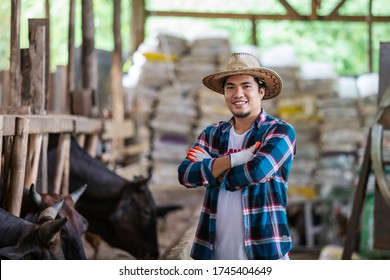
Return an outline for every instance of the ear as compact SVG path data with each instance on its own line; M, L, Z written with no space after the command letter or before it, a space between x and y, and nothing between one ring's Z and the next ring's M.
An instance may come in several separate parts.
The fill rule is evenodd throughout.
M259 93L262 100L265 94L265 89L266 88L262 87L259 89Z

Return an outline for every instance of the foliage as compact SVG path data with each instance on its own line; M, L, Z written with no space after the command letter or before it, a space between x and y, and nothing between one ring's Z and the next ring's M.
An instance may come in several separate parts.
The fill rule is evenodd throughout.
M332 62L339 74L348 75L359 75L368 71L368 29L367 24L359 22L310 22L262 20L257 22L257 34L260 50L265 50L277 44L291 44L295 49L298 56L301 61L323 60ZM241 0L239 6L235 0L169 0L146 0L147 10L166 10L233 13L271 13L278 14L285 13L285 10L277 0ZM155 17L151 15L146 22L146 37L150 36L158 28L177 32L177 25L186 37L192 32L199 32L210 29L221 29L228 30L231 35L231 41L233 45L247 44L251 43L251 22L243 20ZM51 59L52 67L67 64L67 50L69 1L56 1L50 0L50 26ZM112 50L114 46L112 27L112 0L94 0L95 36L95 44L97 48ZM3 28L0 34L0 69L9 69L10 35L10 21L11 1L2 1L0 8L0 23ZM44 17L45 13L44 4L45 0L21 0L21 48L28 48L28 18L35 18ZM373 23L373 53L374 71L378 71L379 49L379 42L390 41L390 23ZM136 0L122 0L122 36L123 50L128 52L130 44L130 28L131 2ZM346 2L340 10L341 14L363 15L368 13L368 0L351 0ZM311 11L311 0L289 0L288 2L301 14L308 15ZM81 44L81 0L76 0L76 17L75 40L76 47ZM373 14L390 16L390 7L386 0L373 0ZM339 2L339 0L321 1L320 14L329 14Z

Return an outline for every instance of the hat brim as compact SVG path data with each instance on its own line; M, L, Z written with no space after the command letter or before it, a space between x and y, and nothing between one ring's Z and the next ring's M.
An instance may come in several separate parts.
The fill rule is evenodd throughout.
M257 77L265 82L266 87L265 94L263 100L267 99L271 99L279 95L282 89L283 82L280 76L274 71L270 69L262 67L263 68L252 68L232 70L219 72L209 75L203 78L202 83L208 88L220 94L224 94L221 82L225 78L232 75L249 75Z

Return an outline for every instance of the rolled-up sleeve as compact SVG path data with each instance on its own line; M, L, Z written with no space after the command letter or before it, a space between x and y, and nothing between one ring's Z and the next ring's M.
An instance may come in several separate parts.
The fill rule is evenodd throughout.
M208 187L211 185L215 185L218 183L212 175L212 167L216 158L212 158L210 159L205 159L200 162L192 162L188 159L186 159L179 165L178 170L178 179L181 184L189 188L193 188L201 186Z

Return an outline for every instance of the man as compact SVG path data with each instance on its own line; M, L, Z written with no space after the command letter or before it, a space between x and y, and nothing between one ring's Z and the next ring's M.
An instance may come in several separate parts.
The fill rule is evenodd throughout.
M256 57L245 53L234 53L228 62L225 71L206 76L202 81L205 86L224 96L226 105L234 116L229 120L213 124L205 128L178 168L178 177L181 184L189 188L204 186L206 190L201 214L191 253L192 259L287 259L292 246L286 213L287 197L287 182L295 151L296 138L294 128L284 121L268 115L261 106L261 100L275 98L282 90L282 80L275 71L261 67Z

